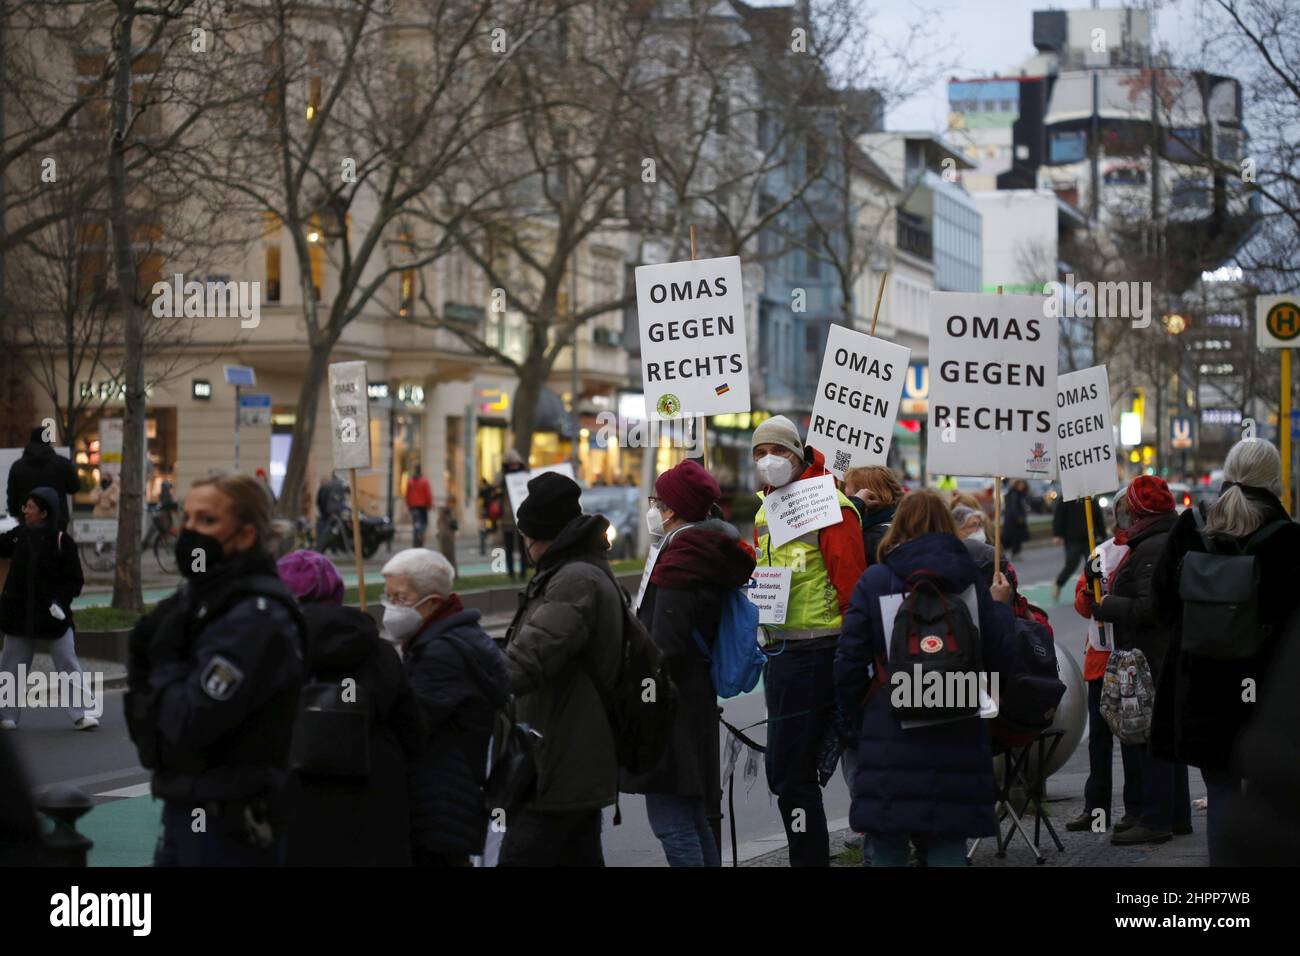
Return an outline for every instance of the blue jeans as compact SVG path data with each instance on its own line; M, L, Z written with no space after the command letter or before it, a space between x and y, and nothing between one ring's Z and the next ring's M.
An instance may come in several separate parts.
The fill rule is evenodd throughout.
M890 834L886 835L868 835L870 853L864 852L864 866L881 867L907 867L909 858L909 844L914 838L904 835ZM966 840L959 837L926 836L924 840L924 858L928 867L965 867Z
M1103 680L1099 678L1088 682L1089 742L1089 775L1085 784L1085 812L1090 815L1098 808L1105 812L1107 829L1111 827L1113 735L1099 711ZM1120 743L1124 773L1123 796L1125 814L1140 817L1143 809L1143 759L1144 745L1133 745Z
M1226 771L1202 769L1201 773L1206 786L1208 804L1206 825L1209 862L1211 866L1228 865L1223 828L1241 790L1242 779Z
M1143 753L1142 779L1144 790L1141 816L1139 822L1141 826L1158 830L1170 830L1175 826L1190 826L1191 814L1188 769L1186 764L1174 763L1155 756L1148 750Z
M792 642L785 642L777 652L768 655L764 681L768 717L765 767L769 789L775 794L787 837L791 866L829 866L829 838L817 764L824 743L832 727L835 704L833 680L834 646L812 649L792 649Z
M652 830L661 843L670 867L721 867L721 858L711 825L707 818L704 798L647 792L645 799L647 814Z

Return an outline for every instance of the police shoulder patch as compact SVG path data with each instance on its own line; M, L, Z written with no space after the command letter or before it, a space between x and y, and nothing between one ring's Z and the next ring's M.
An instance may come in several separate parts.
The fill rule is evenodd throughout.
M200 683L204 693L214 700L223 701L230 699L244 680L243 671L222 655L214 655L201 674Z

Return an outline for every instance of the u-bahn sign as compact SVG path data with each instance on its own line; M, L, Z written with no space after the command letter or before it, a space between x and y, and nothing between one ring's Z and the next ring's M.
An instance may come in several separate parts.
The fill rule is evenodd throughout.
M1285 296L1262 296L1257 298L1256 314L1257 344L1259 348L1300 348L1300 295L1287 295Z

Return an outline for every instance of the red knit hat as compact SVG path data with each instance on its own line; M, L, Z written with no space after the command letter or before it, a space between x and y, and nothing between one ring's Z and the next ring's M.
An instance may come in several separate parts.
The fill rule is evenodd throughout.
M687 521L701 521L707 517L710 506L717 501L721 493L717 482L696 460L688 458L660 476L655 483L656 495L677 515Z
M1165 481L1159 477L1148 475L1140 475L1132 481L1127 490L1126 495L1132 515L1136 517L1155 514L1161 514L1173 511L1175 506L1173 497Z

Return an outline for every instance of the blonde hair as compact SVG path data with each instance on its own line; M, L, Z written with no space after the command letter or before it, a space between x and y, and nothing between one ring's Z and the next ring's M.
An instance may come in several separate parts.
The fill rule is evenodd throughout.
M847 470L845 477L845 494L851 497L864 488L870 489L884 507L895 504L905 495L905 490L892 470L884 466L862 466Z
M219 472L193 481L191 488L212 486L231 501L235 517L241 524L253 526L257 538L251 550L270 554L274 544L275 534L272 527L272 501L269 491L262 481L251 475Z
M919 489L907 493L901 500L888 530L880 542L877 559L881 559L892 550L908 541L928 533L946 533L957 537L957 530L951 512L941 496L931 490Z
M1281 496L1281 459L1278 450L1266 440L1255 438L1239 442L1231 448L1224 463L1224 480L1262 488ZM1240 487L1229 488L1208 508L1205 529L1205 534L1238 539L1248 537L1263 524L1265 509L1263 505L1250 499Z

